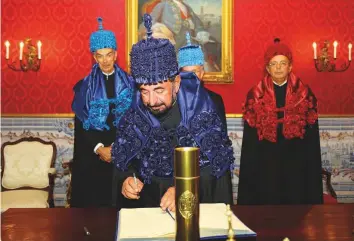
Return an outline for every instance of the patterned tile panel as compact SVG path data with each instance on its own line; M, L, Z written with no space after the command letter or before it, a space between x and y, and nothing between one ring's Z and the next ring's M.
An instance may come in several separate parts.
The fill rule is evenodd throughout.
M354 203L354 118L321 118L319 122L320 126L322 161L323 167L332 173L332 185L338 196L339 202L348 203ZM56 143L58 151L55 166L57 170L58 176L55 181L55 186L54 193L56 206L64 206L66 202L66 198L65 194L69 180L69 176L64 174L64 170L61 165L63 161L71 159L73 154L74 130L74 123L72 118L17 118L3 117L1 125L2 129L1 135L3 143L7 141L14 141L22 137L31 136L39 137L45 140L51 140ZM233 189L234 201L237 197L238 177L237 175L239 169L242 141L242 133L243 127L241 118L227 118L228 128L228 132L233 144L236 159L235 161L236 167L235 174L233 178Z

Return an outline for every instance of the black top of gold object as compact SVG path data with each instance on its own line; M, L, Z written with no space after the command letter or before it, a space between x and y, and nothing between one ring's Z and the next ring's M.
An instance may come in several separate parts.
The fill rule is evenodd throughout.
M177 147L179 148L175 148L174 157L174 165L175 177L183 177L187 178L190 177L199 177L200 173L199 162L199 148L195 147Z

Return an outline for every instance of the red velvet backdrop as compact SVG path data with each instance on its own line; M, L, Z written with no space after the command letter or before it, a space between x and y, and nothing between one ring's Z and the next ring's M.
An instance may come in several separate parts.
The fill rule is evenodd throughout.
M72 86L90 71L93 62L89 50L89 34L97 29L96 17L102 15L104 27L115 32L118 41L119 55L118 64L124 68L126 67L125 30L125 0L2 0L2 35L1 39L2 77L1 99L2 113L71 113ZM209 85L210 89L215 90L223 96L227 113L240 113L242 103L249 88L261 79L263 71L263 52L274 37L279 37L292 48L294 57L294 71L303 81L311 86L319 101L319 114L354 114L354 65L344 73L318 73L313 66L313 56L312 41L339 41L339 62L348 59L348 42L354 43L354 1L350 0L234 0L234 85ZM26 37L31 37L35 43L39 40L43 42L42 65L39 72L15 72L9 69L4 61L5 51L3 44L6 39L11 43L10 59L18 58L18 43Z

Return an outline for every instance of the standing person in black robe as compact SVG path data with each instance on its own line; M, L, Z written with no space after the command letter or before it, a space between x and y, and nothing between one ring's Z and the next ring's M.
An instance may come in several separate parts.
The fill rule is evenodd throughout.
M249 91L244 108L244 128L241 154L238 196L238 204L244 205L309 204L321 204L323 197L321 167L321 158L317 108L317 100L311 89L292 73L292 54L289 48L276 39L274 44L269 47L265 55L265 61L267 73L264 79Z
M138 87L130 109L126 113L122 118L118 127L116 140L112 148L112 159L116 169L115 177L116 195L116 204L118 208L140 207L160 207L164 210L175 210L174 164L173 155L175 146L195 146L200 148L200 191L199 198L200 202L217 203L215 202L232 203L231 176L234 161L232 144L227 135L226 129L216 111L215 106L209 95L195 75L191 72L178 74L178 67L174 46L166 39L156 39L151 36L151 16L146 14L144 18L148 36L146 40L142 40L133 46L131 52L131 65L132 75ZM137 184L133 177L134 173L137 177Z
M204 54L200 46L191 44L191 38L189 32L187 32L186 37L187 41L187 45L186 45L179 49L178 56L178 67L181 72L193 72L198 78L203 85L203 77L205 73L204 68ZM213 101L223 124L227 127L225 109L224 103L222 97L218 94L204 87Z
M117 56L116 38L113 32L107 30L103 30L101 18L98 18L99 30L91 34L90 39L90 49L96 62L88 76L77 83L74 87L75 96L72 104L72 108L75 114L75 128L74 151L72 174L72 182L71 207L103 207L111 205L112 195L112 174L113 170L111 162L111 146L115 139L116 129L116 124L119 120L124 112L129 108L132 98L132 82L129 76L115 64Z

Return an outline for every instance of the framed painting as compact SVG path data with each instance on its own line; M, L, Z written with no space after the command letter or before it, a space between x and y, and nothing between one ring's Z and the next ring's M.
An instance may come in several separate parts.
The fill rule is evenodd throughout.
M186 40L185 35L187 31L191 34L192 42L201 46L204 53L204 68L206 73L203 80L210 83L233 83L233 43L232 39L233 33L233 0L130 0L126 2L126 9L127 23L126 27L127 39L127 65L130 72L130 57L129 55L132 45L144 37L146 31L143 25L143 17L144 13L149 13L153 19L153 36L169 39L174 45L177 52L180 47L186 45Z

